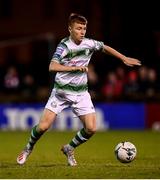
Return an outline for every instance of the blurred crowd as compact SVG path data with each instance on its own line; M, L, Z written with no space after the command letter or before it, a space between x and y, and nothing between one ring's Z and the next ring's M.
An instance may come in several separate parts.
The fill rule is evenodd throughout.
M46 101L54 84L54 74L50 74L48 71L48 67L51 57L48 51L48 42L42 40L38 42L31 42L17 45L16 47L0 48L0 102L39 102ZM133 68L129 68L124 65L123 64L107 71L101 75L95 70L94 59L89 66L89 71L88 75L89 81L89 90L91 94L92 98L96 102L101 102L124 101L160 101L160 81L157 72L156 68L148 67L143 65L139 67Z
M124 67L125 66L118 66L113 72L112 70L107 72L104 77L98 77L94 69L94 67L91 63L89 70L90 70L89 79L90 92L92 96L93 99L100 101L132 101L160 101L160 89L159 80L157 72L155 68L151 68L146 66L142 66L138 68L129 69Z
M108 71L104 77L99 77L97 73L95 72L94 65L90 63L89 68L89 72L88 76L89 80L89 90L94 101L151 101L149 100L160 101L160 87L158 81L157 73L155 69L144 66L139 67L141 68L131 70L127 70L122 66L117 67L115 71ZM49 93L51 89L49 85L51 83L49 79L46 79L46 85L41 85L36 82L36 77L34 77L34 74L27 72L23 72L23 73L19 70L17 66L11 65L1 72L1 85L0 87L1 101L6 102L28 101L31 102L42 101L48 98Z
M1 44L4 45L0 49L0 102L37 102L42 101L47 99L50 87L49 84L49 80L50 78L48 70L49 58L48 46L48 42L45 38L41 38L36 40L28 39L23 41L23 39L16 41L16 43L9 42Z

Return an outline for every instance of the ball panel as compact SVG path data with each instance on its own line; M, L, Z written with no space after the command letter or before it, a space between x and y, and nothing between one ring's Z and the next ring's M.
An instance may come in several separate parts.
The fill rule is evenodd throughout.
M127 163L131 162L135 159L137 152L137 150L134 144L130 142L122 142L118 144L115 148L115 153L116 157L119 161L123 163Z

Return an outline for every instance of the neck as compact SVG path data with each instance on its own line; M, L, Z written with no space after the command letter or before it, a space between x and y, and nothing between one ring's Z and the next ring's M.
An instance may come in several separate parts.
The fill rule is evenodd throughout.
M80 41L76 39L75 39L72 37L70 37L72 41L73 42L77 45L78 45L83 41Z

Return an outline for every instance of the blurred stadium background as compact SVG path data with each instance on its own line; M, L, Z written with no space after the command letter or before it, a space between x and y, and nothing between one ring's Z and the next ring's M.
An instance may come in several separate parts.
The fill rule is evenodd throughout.
M90 72L89 77L89 89L97 109L100 129L131 129L160 128L160 84L160 64L159 60L160 56L160 32L158 7L156 3L145 3L145 6L137 1L126 2L126 1L111 0L105 1L89 0L85 1L81 0L65 0L61 1L45 0L36 0L31 2L16 0L0 0L0 70L1 74L0 79L0 112L1 116L0 123L0 129L25 129L29 128L38 121L42 109L48 98L50 91L54 84L54 74L49 74L48 67L51 58L57 44L62 38L68 35L67 24L68 15L72 12L82 13L89 20L87 36L102 41L126 55L140 59L143 65L141 67L129 68L116 59L101 53L96 53L93 57L89 68ZM54 127L60 129L72 128L74 129L79 128L79 124L75 123L70 111L65 111L59 118L59 123Z
M0 0L0 129L2 141L7 144L8 138L5 141L6 135L2 132L9 132L8 137L12 136L12 132L18 132L17 137L20 137L19 130L22 131L23 144L27 135L23 133L31 129L31 127L37 123L54 84L54 74L48 73L48 66L53 53L57 44L63 37L68 36L67 23L68 16L71 12L75 12L85 15L89 21L88 26L87 37L99 40L125 54L125 55L137 58L142 61L142 66L133 68L127 67L118 60L112 57L98 52L92 58L89 68L89 89L97 111L97 124L98 130L107 134L109 130L122 131L122 130L137 131L140 133L150 130L160 131L160 29L160 23L159 19L160 15L158 1L148 2L144 3L136 0L132 1L106 0L39 0L29 1L13 0ZM78 130L81 126L79 120L73 117L71 110L64 110L58 117L53 127L56 131ZM140 143L138 140L139 135L136 135L138 145L143 149L142 142L145 142L145 133ZM1 149L3 157L1 162L5 162L9 153L4 155L3 149ZM21 145L19 143L15 149L15 155L19 152ZM152 143L145 148L149 147L150 153L154 148ZM158 140L159 133L156 132L154 139L149 141L153 143L156 136ZM6 153L10 144L3 145ZM125 134L121 137L128 137L131 135ZM144 164L148 162L147 155ZM143 177L152 177L152 172L150 176L141 176ZM4 179L3 173L0 177ZM90 177L97 178L98 176L91 176ZM11 177L6 174L6 178ZM160 170L155 169L156 173ZM157 161L153 159L152 163ZM160 177L159 174L154 177ZM26 176L31 178L34 176ZM103 178L107 177L102 175Z

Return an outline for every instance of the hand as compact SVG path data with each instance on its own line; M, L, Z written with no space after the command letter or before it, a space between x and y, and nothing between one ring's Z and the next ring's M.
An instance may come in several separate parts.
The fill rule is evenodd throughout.
M88 72L88 67L82 66L77 66L79 67L74 67L73 71L79 71L84 72Z
M124 57L122 61L124 62L124 64L128 65L126 66L131 66L132 67L136 65L141 66L141 62L137 59L128 57Z

